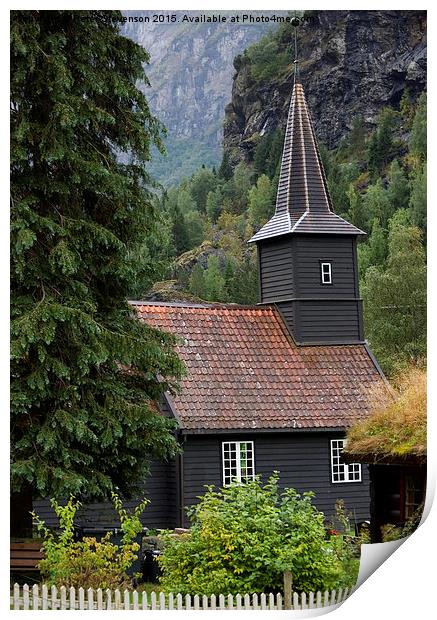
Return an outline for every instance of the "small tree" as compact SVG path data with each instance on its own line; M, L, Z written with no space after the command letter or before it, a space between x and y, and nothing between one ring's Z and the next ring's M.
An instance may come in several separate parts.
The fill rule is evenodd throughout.
M380 225L378 218L373 219L371 234L368 239L367 243L363 243L358 246L358 260L360 273L360 277L364 278L367 270L372 266L383 266L386 260L388 248L387 244L386 233Z
M364 208L368 218L371 222L374 218L378 218L382 226L386 227L389 219L393 213L394 210L389 198L388 190L385 189L381 179L380 179L374 184L369 186L364 198Z
M427 150L427 105L426 94L422 93L419 98L413 121L409 144L410 152L418 158L422 160L426 158Z
M366 231L367 227L367 215L365 210L364 205L363 199L361 193L356 189L351 182L347 195L349 202L349 207L347 215L349 221L356 226L362 230Z
M360 156L363 152L365 145L366 133L363 116L359 115L354 117L349 137L350 150L353 155Z
M426 232L427 224L427 175L426 162L425 164L417 166L413 171L410 179L411 191L409 206L413 223L417 226L424 232Z
M393 212L399 209L407 208L408 206L410 190L408 180L398 160L394 160L390 165L389 174L388 197L390 201Z
M390 373L418 360L426 355L426 267L424 250L421 240L421 233L418 228L409 224L406 211L400 209L390 221L388 244L388 257L386 267L372 266L367 270L364 285L362 289L364 301L365 315L369 339L373 349L384 369Z
M198 210L202 213L206 212L207 198L208 194L216 189L217 183L217 176L210 170L202 167L194 174L190 184L190 192Z
M287 489L280 495L278 488L278 474L274 473L264 485L258 477L243 484L234 484L216 491L210 485L196 507L192 508L190 515L192 526L189 534L176 537L170 533L165 534L165 549L159 560L163 571L161 584L165 590L186 593L208 595L220 593L244 593L282 590L283 570L291 570L293 574L293 587L297 591L324 590L343 585L342 552L326 536L323 513L319 512L312 503L312 493L299 494L293 489ZM350 586L355 582L356 572L352 571L348 577Z
M369 143L368 158L368 165L370 174L373 181L380 175L385 167L392 157L394 144L393 139L394 130L399 117L399 114L393 109L386 107L379 114L377 127L373 133Z
M203 298L205 291L204 270L200 264L196 263L191 273L189 281L189 291L197 297Z
M211 255L208 260L208 266L204 273L204 279L205 299L212 301L225 301L225 279L221 272L219 258L215 255Z
M272 214L273 209L272 190L271 180L263 173L257 180L257 184L250 189L248 194L249 202L248 215L250 224L256 229L259 229L262 225L266 223L269 218Z
M227 181L232 177L233 172L228 151L225 150L224 152L222 161L218 171L218 177Z
M35 526L44 539L42 545L45 557L39 564L41 575L48 586L56 586L92 588L117 588L128 584L129 578L127 571L137 559L140 545L134 540L142 530L140 516L149 501L145 499L129 514L125 510L119 497L112 492L113 505L119 517L122 534L121 544L117 545L111 542L112 532L108 532L99 542L95 537L85 537L79 541L75 540L74 523L75 515L81 504L71 496L66 506L61 506L53 498L51 502L60 523L60 535L54 534L36 514L32 513Z
M211 222L215 223L219 216L222 208L223 202L223 195L219 186L215 191L210 191L207 196L206 205L206 212Z

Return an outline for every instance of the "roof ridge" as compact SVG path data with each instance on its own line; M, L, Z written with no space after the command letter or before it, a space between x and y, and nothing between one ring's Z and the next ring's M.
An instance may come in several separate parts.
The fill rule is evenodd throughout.
M195 308L200 309L220 308L228 310L255 310L274 309L274 304L256 304L248 305L227 303L206 303L184 302L180 301L170 302L160 301L138 300L128 300L128 304L135 306L152 306L175 307Z

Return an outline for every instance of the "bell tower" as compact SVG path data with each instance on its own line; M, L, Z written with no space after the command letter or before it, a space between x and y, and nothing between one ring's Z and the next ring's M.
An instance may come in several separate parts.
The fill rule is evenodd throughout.
M303 87L296 75L289 110L281 164L275 214L249 241L257 244L259 265L260 304L274 303L279 309L294 340L299 344L313 345L356 343L364 341L362 302L359 295L357 260L357 237L365 233L334 213L333 208L312 122L306 101Z

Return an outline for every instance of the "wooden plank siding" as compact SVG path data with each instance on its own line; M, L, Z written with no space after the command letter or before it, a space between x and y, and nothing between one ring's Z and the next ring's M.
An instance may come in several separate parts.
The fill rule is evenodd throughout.
M275 301L281 298L287 298L293 295L294 291L292 242L290 237L286 237L262 243L258 245L258 249L260 258L260 287L261 301L266 302Z
M298 317L299 331L297 335L298 342L308 343L318 342L348 343L361 341L360 330L360 301L343 301L327 300L325 301L301 301L295 302L295 313Z
M355 343L363 341L362 303L359 297L356 248L356 238L352 236L332 235L294 235L258 243L261 299L261 303L276 303L291 334L298 343ZM332 284L326 285L321 283L320 263L326 261L332 264Z
M209 435L188 436L184 448L184 505L192 505L198 501L198 496L204 494L204 484L222 485L222 456L221 441L253 440L255 453L255 471L265 480L275 470L280 471L280 487L295 487L299 492L315 491L314 503L328 518L334 514L336 499L344 499L347 508L353 512L358 522L369 518L369 480L367 466L362 465L362 482L344 483L331 483L331 472L330 440L344 436L342 432L280 433L247 433L240 434Z
M150 501L141 518L143 525L150 528L174 528L177 524L177 503L176 470L175 460L168 462L162 462L152 461L150 468L150 475L142 486L143 491L140 497L147 497ZM119 527L118 518L110 502L93 502L85 506L78 512L76 521L79 526L93 528L112 528ZM48 525L54 527L58 527L58 520L48 499L38 499L33 502L34 510ZM139 499L124 500L124 507L129 510L133 508L139 503Z
M331 472L330 440L344 436L341 432L306 432L254 433L250 431L242 434L190 435L185 437L183 448L183 504L185 508L198 502L198 497L204 493L206 484L222 485L222 441L245 440L254 441L255 459L255 472L265 480L275 470L280 471L280 487L295 487L299 492L314 491L316 495L313 503L329 518L334 514L336 499L344 499L347 508L353 512L358 522L369 518L369 479L366 465L362 465L362 482L346 483L331 483ZM168 463L153 462L150 475L144 484L144 495L151 500L141 519L146 528L170 528L189 525L185 513L182 518L178 497L176 461ZM118 527L118 521L110 502L90 503L78 513L77 523L83 527L103 528ZM34 500L34 511L51 526L57 526L57 519L48 500ZM137 505L138 499L124 502L128 509Z
M357 294L354 267L354 248L355 238L351 237L316 235L303 235L294 237L293 242L298 267L295 277L296 297L303 298L314 297L321 298L344 297L355 298ZM320 262L331 262L333 285L321 285Z

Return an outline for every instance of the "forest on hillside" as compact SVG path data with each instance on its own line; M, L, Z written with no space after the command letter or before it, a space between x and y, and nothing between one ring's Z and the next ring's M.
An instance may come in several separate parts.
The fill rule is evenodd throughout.
M422 364L426 353L426 92L414 99L405 88L398 109L386 107L381 110L376 127L369 133L361 116L355 117L350 131L335 150L328 150L321 142L320 147L335 212L366 232L367 236L359 244L360 291L364 301L366 336L383 368L389 375L412 363ZM135 259L149 266L133 285L131 293L132 298L179 299L200 299L212 302L250 304L258 302L258 282L256 250L245 242L273 215L284 133L277 129L259 139L251 162L231 166L229 153L225 150L219 169L203 166L177 186L154 197L162 220L159 238L143 246ZM257 82L284 71L284 62L276 58L275 33L267 35L245 54L252 59L251 69Z

